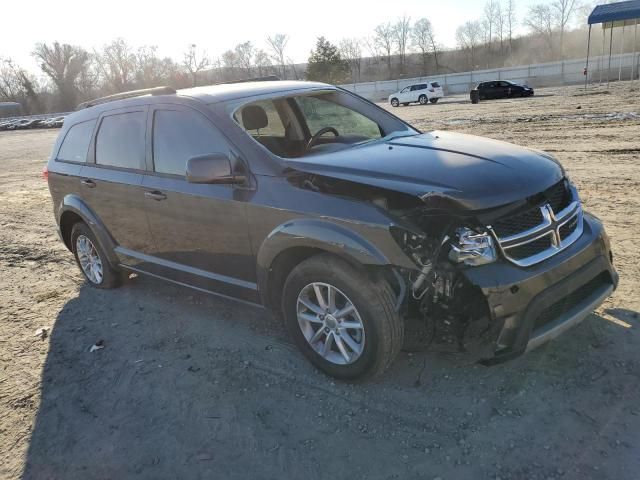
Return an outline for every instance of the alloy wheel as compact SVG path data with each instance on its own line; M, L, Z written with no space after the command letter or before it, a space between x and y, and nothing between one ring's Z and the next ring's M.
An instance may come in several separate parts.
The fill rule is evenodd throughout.
M103 280L104 275L102 262L97 250L89 238L84 235L79 235L76 240L76 251L80 265L87 278L94 284L101 284Z
M363 322L354 304L344 293L334 286L326 283L314 282L304 287L298 295L297 304L297 316L299 326L307 342L313 349L317 353L329 362L340 365L352 364L363 354L365 343L365 331Z

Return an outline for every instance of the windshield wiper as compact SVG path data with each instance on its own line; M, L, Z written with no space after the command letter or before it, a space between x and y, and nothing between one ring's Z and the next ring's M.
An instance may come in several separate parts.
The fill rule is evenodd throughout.
M359 146L367 144L374 142L385 142L400 138L417 135L416 133L410 132L393 132L381 138L373 139L369 139L359 142L353 144L350 146Z

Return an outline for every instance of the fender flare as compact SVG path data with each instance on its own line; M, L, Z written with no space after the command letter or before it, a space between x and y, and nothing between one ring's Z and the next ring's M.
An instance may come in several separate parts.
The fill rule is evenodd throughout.
M272 230L261 244L256 256L258 288L264 305L269 306L268 294L270 286L270 276L273 263L280 254L290 249L298 247L312 248L334 254L352 263L363 265L383 266L391 264L386 256L376 247L360 235L344 226L326 220L304 218L290 220Z
M117 268L120 262L115 252L117 244L103 223L99 218L83 200L76 194L67 194L62 200L56 211L56 218L62 237L61 222L65 213L72 212L81 218L89 227L94 234L100 246L105 253L109 262L113 268Z

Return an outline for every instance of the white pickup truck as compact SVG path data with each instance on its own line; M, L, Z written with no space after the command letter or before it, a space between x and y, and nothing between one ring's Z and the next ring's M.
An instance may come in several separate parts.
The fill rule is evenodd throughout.
M411 103L427 104L427 102L436 103L439 99L444 97L444 93L442 88L438 82L426 82L424 83L410 85L397 92L391 94L388 98L389 102L393 107L397 107L401 104L405 106Z

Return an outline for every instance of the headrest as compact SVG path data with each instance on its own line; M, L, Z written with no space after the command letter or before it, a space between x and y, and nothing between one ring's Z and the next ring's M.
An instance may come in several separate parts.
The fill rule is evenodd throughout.
M242 108L242 120L245 130L254 130L261 129L267 127L268 123L268 118L266 112L262 107L255 105L250 105Z

